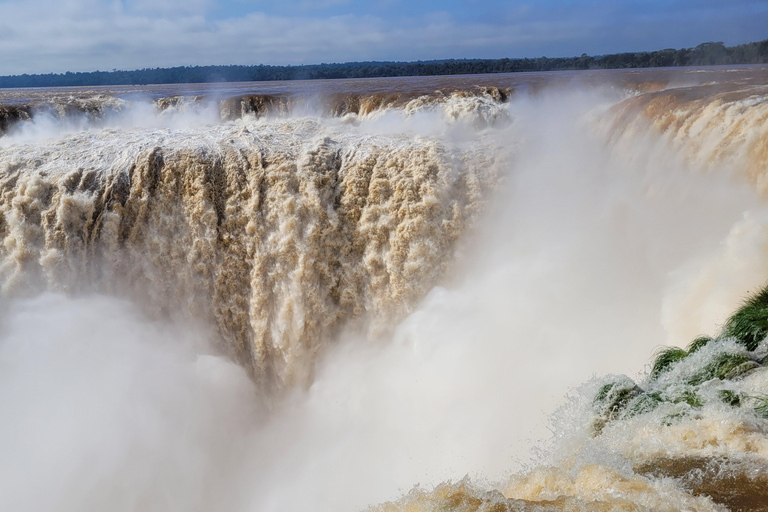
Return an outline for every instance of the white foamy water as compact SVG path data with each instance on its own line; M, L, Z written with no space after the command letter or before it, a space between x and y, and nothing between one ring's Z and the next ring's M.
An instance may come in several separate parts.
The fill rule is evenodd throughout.
M536 505L576 511L634 505L653 510L717 510L710 498L692 496L680 480L645 475L636 464L662 457L738 457L765 443L765 420L725 407L705 406L699 416L665 427L662 410L613 425L593 439L591 401L598 383L589 384L549 421L570 390L597 375L625 373L641 381L653 350L664 343L684 345L695 335L715 331L746 294L765 282L765 206L755 190L753 139L721 160L708 154L705 165L689 155L680 135L655 129L652 118L616 126L632 103L621 103L615 88L589 88L515 95L506 103L485 94L410 101L368 114L348 113L339 118L302 113L221 121L195 111L181 125L118 115L108 126L75 127L36 121L0 140L0 208L2 215L0 346L0 508L12 510L361 510L388 501L385 510L476 510L492 502L523 511ZM760 371L738 385L753 396L767 391ZM472 481L431 488L468 475ZM422 491L397 499L418 483ZM760 127L747 117L740 126Z

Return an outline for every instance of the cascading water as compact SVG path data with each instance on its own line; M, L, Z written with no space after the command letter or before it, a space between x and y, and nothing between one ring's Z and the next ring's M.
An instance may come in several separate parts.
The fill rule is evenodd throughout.
M755 509L764 472L768 423L754 406L736 407L714 400L721 388L698 392L702 403L671 399L656 409L630 417L601 416L600 390L630 378L589 378L610 373L629 373L643 393L668 392L694 370L676 366L654 384L644 372L654 348L716 331L745 295L768 280L766 253L768 210L761 196L767 144L762 68L703 78L693 72L537 75L497 77L450 88L440 81L426 93L424 79L387 91L301 95L168 91L153 99L94 91L25 98L19 91L4 108L0 152L0 442L0 508L16 510L582 510L682 510ZM759 349L749 377L724 384L728 391L755 398L768 393ZM727 341L701 350L701 366L722 351L739 351Z

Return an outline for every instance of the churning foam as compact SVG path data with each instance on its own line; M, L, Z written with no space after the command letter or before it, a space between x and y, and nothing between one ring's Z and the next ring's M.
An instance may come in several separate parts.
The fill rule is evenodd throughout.
M494 149L491 139L448 143L439 138L398 133L370 134L343 123L314 118L282 120L246 120L219 126L174 130L110 129L80 132L34 146L12 145L0 151L4 169L0 193L7 199L2 204L0 275L4 294L11 296L42 289L76 292L98 290L132 298L159 313L207 319L219 328L223 349L248 368L255 379L280 388L308 382L314 353L351 321L365 322L372 336L387 329L388 323L402 317L448 269L456 242L479 215L488 190L497 180L502 152Z
M693 309L690 289L713 311L728 311L759 275L766 210L750 186L738 179L739 161L722 172L702 173L694 161L646 123L617 133L614 103L595 93L519 96L504 104L456 97L438 109L355 118L248 118L213 126L87 130L21 145L10 136L0 151L2 326L0 346L0 430L5 453L0 508L64 510L357 510L396 499L418 482L420 487L380 510L512 510L719 509L708 497L692 497L675 479L637 474L631 460L657 457L637 436L621 448L618 429L595 441L590 435L590 394L574 395L547 448L531 462L539 468L521 473L533 444L547 438L546 416L571 388L599 373L640 373L653 348L695 328L673 325L680 312ZM732 261L747 262L729 277L715 276ZM273 387L282 389L280 401L258 399ZM723 444L726 456L743 448Z

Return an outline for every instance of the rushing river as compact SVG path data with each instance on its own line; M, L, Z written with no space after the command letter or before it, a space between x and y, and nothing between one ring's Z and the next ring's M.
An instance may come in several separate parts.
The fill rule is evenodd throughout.
M725 320L768 281L768 67L609 71L295 82L1 90L0 102L0 509L19 511L346 511L768 510L768 343L758 328L746 342ZM712 336L665 366L652 369L654 351L665 345L684 347L700 335Z

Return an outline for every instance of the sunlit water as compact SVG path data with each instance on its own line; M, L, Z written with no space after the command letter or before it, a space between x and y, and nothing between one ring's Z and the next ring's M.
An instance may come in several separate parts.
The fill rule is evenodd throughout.
M767 280L768 209L760 194L767 162L765 69L548 74L248 85L3 92L0 101L30 114L8 124L0 143L0 506L8 510L276 510L354 511L374 507L396 510L478 510L495 502L519 511L538 504L556 509L718 510L711 498L693 496L683 482L640 473L636 464L663 457L756 457L758 472L765 466L768 421L723 408L670 428L647 416L593 439L591 401L600 375L623 373L641 380L655 348L714 332L745 296ZM745 384L753 393L768 392L766 374L758 372ZM665 447L650 446L638 432L650 431Z

